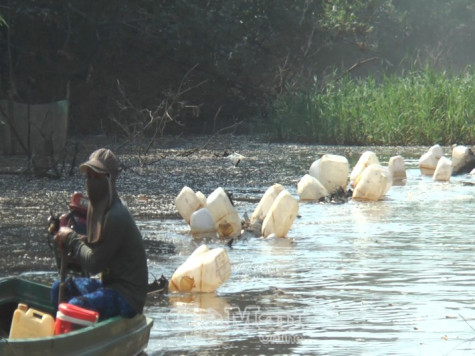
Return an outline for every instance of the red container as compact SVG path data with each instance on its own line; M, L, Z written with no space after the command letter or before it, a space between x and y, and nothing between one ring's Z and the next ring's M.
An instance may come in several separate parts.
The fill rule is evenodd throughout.
M70 205L69 204L70 210L70 212L74 210L81 214L85 216L87 213L88 208L89 200L80 193L78 192L74 192L71 198Z
M55 335L67 333L78 329L84 327L92 325L97 321L99 317L99 313L95 311L79 307L71 304L65 303L60 303L56 317L55 326Z

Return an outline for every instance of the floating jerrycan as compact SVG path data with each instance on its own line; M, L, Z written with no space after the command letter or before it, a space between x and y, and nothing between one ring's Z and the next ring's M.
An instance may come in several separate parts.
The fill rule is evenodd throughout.
M220 187L207 197L207 208L214 222L216 231L217 231L220 237L235 237L241 235L241 220L224 189Z
M403 185L405 182L407 178L405 167L405 162L402 156L398 155L399 156L395 156L391 157L388 163L388 168L390 171L392 175L393 181L393 185Z
M269 187L264 194L258 204L251 216L250 223L253 224L259 221L262 222L267 214L275 199L284 188L281 184L276 183Z
M272 234L276 237L284 238L290 229L298 213L298 201L285 189L279 193L279 194L274 201L265 218L262 225L262 236L267 237Z
M309 170L309 174L314 177L324 186L328 193L332 193L340 187L345 191L348 183L349 164L347 159L341 155L325 154L319 159L313 162Z
M215 226L214 221L208 209L206 208L202 208L192 213L190 220L190 228L192 236L195 238L216 237L217 233Z
M429 150L420 157L419 162L419 167L422 174L425 175L433 176L439 160L443 155L443 151L440 145L437 144L432 146Z
M437 161L443 156L443 151L442 147L438 144L434 144L436 145L431 146L428 151L430 153L435 157Z
M196 196L200 202L202 207L205 207L206 205L206 199L207 199L205 195L200 191L199 191L195 193L196 195Z
M190 224L190 220L192 213L204 206L202 202L192 189L187 186L184 186L178 195L175 199L175 204L177 209L179 213L183 218L187 224Z
M452 150L452 162L453 170L454 174L461 173L462 168L468 163L472 160L473 155L471 151L468 147L460 145L459 146L455 146Z
M433 180L436 181L449 181L452 173L453 168L452 161L449 159L445 157L441 157L438 162L435 170L433 176Z
M375 153L372 151L367 151L363 152L359 159L357 163L352 170L350 174L350 183L351 187L355 188L358 182L358 180L363 172L369 165L374 164L379 164L379 160Z
M428 152L425 152L419 159L419 166L420 170L423 175L433 175L434 172L437 165L438 161L432 153Z
M213 292L229 279L231 273L231 265L226 251L222 248L209 249L206 245L200 245L173 274L169 282L169 292Z
M328 192L324 186L314 177L306 173L300 180L297 185L297 192L301 201L314 201L319 199L328 195Z
M392 177L389 169L378 164L370 164L362 173L354 190L352 198L355 200L359 200L376 201L381 199L388 191L392 184Z

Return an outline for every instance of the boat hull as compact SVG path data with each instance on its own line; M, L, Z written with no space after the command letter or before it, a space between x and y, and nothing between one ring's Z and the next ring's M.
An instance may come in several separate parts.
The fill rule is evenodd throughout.
M0 341L0 355L115 355L134 355L143 351L147 346L151 328L153 324L153 320L141 314L132 318L114 317L87 327L65 334L42 338L18 339L8 339L8 334L12 318L13 312L19 303L24 303L33 308L52 314L54 309L50 302L50 287L38 283L18 278L5 278L0 280L0 332L2 333Z

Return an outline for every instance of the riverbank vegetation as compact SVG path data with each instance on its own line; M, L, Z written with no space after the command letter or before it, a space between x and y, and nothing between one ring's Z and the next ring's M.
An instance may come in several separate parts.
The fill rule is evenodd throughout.
M272 137L277 140L315 142L326 144L359 145L429 145L436 143L447 145L456 143L475 144L475 74L468 70L456 76L427 67L421 70L414 70L398 75L384 76L381 81L370 76L360 79L352 79L347 76L331 81L322 89L318 88L313 91L287 93L280 96L275 102L270 129Z

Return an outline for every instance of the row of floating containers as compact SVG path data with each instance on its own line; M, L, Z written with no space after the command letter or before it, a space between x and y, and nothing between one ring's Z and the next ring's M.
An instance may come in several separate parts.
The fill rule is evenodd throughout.
M467 167L472 167L475 159L472 151L467 147L462 145L454 146L452 149L451 159L444 156L443 148L440 145L436 144L420 157L419 162L419 167L422 174L430 176L432 175L434 180L439 181L449 181L453 173L459 174Z
M277 183L266 190L250 218L250 224L261 223L262 227L260 232L262 237L285 237L297 215L299 201L318 201L338 191L346 192L348 187L352 200L369 201L377 201L383 198L392 186L405 184L407 178L404 158L398 155L390 158L387 166L381 165L377 156L373 151L364 151L351 171L347 158L340 155L326 154L312 163L307 173L297 182L297 192L299 199L294 198L283 186ZM190 227L193 237L218 236L222 238L232 238L241 235L242 227L242 222L227 192L220 186L207 197L201 191L195 192L185 185L174 201L178 212ZM464 146L455 146L452 151L452 160L444 156L442 146L434 145L419 158L420 174L432 176L435 181L449 181L453 171L454 166L458 167L474 156L471 150Z
M291 195L281 184L276 183L266 190L250 218L250 226L261 226L259 234L263 237L286 237L298 213L299 201L313 201L321 199L338 190L345 191L348 185L349 165L347 158L338 155L326 154L312 164L308 173L301 178L297 185L298 200ZM218 236L222 238L233 238L242 234L242 222L226 191L220 186L207 197L201 191L195 192L189 187L185 185L174 201L178 212L189 226L192 234L196 238ZM400 156L390 159L390 168L381 166L374 152L368 151L363 154L350 175L350 186L354 189L352 199L369 200L380 200L392 185L393 176L405 180L404 160Z
M407 178L403 156L394 156L389 159L388 166L382 166L376 154L372 151L365 151L350 172L348 160L343 156L330 154L326 154L312 163L307 174L302 177L297 184L298 201L281 184L275 183L265 191L248 222L241 220L226 190L220 186L207 197L201 191L195 192L188 186L184 187L174 200L178 212L190 227L191 234L195 238L213 237L232 238L240 236L244 227L265 238L272 236L282 238L286 236L298 214L299 201L319 201L338 191L346 193L348 188L352 199L364 201L377 201L383 198L393 185L404 185ZM181 292L212 292L226 281L232 272L227 252L222 248L209 249L206 245L200 245L175 272L170 280L169 290ZM432 176L435 181L450 181L454 166L459 167L474 157L470 149L464 146L455 146L452 151L452 160L444 156L442 146L434 145L420 157L418 164L422 175Z

